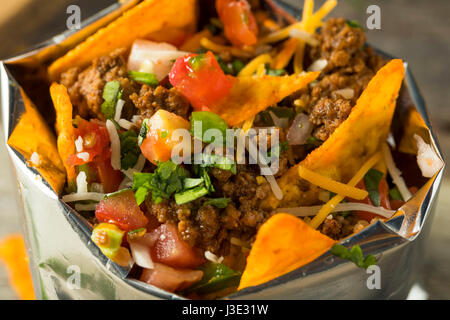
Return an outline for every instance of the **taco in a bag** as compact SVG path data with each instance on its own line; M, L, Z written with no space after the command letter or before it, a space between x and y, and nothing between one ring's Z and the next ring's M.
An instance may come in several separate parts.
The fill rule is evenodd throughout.
M145 0L49 66L49 73L54 81L50 90L57 114L58 151L67 173L66 189L62 199L86 217L93 227L92 239L107 257L119 265L134 265L140 281L192 298L217 298L247 287L263 283L309 263L329 250L338 240L358 232L377 219L389 219L411 194L399 175L392 176L391 148L386 143L404 73L403 61L397 59L386 61L367 45L363 28L342 18L323 20L338 2L329 0L315 11L313 1L306 1L301 21L284 25L272 19L260 1L232 0L211 1L213 11L197 7L196 1ZM196 17L197 8L203 19Z

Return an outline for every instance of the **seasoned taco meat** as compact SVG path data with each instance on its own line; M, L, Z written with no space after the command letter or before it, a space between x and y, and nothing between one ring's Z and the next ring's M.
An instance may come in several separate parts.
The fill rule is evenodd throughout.
M60 83L67 87L72 102L74 106L75 113L82 117L95 117L104 120L104 116L101 110L101 105L104 100L102 97L104 87L107 82L117 80L120 82L120 86L123 91L122 98L126 103L128 110L132 105L129 96L133 93L139 90L140 85L127 77L127 67L126 50L122 48L114 51L110 54L94 60L91 66L83 70L78 67L70 69L61 75Z

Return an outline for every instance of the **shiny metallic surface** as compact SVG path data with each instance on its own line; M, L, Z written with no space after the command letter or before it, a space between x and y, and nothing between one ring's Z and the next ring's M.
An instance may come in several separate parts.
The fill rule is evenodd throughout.
M22 155L7 145L10 157L17 176L19 190L23 203L22 223L30 258L30 263L37 297L41 299L179 299L180 297L128 277L130 270L120 267L108 260L90 240L91 228L85 219L63 202L58 197L35 169L28 167ZM401 299L405 298L416 279L425 241L429 232L430 222L443 174L442 170L427 182L401 209L405 213L385 222L377 221L359 233L341 241L346 246L360 245L365 254L373 253L377 258L381 274L381 289L369 289L367 283L371 274L365 270L356 268L353 263L331 256L328 252L313 262L276 279L258 286L248 288L227 297L226 299ZM18 83L12 75L10 66L27 63L44 50L52 50L55 44L67 39L71 34L67 33L55 37L26 54L3 62L0 67L2 118L4 123L5 137L9 137L24 110L24 106ZM430 139L438 151L439 147L428 118L424 102L414 81L409 67L406 63L406 76L404 81L405 93L423 118L429 130ZM88 25L119 9L121 5L117 4L89 19ZM281 7L276 8L277 1L267 0L269 7L279 16ZM299 15L292 7L282 6L283 14ZM80 270L79 283L75 275Z

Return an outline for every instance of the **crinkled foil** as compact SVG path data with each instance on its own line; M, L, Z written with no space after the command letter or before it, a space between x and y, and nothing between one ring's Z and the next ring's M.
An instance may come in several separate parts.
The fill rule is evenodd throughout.
M38 92L49 92L43 66L58 57L102 26L118 16L122 11L136 4L137 0L132 0L116 4L102 11L85 22L80 32L69 32L56 36L25 54L2 62L0 68L2 117L8 151L15 171L23 205L22 221L28 249L36 296L41 299L181 299L183 298L138 281L128 276L129 270L118 266L107 259L90 240L92 227L76 212L63 202L55 191L59 187L52 184L51 177L60 173L60 160L48 159L55 165L47 171L29 165L30 150L18 150L7 143L13 132L20 124L27 107L27 98L22 95L22 89L36 106L41 116L40 125L53 128L54 115L49 97L43 97ZM353 263L332 256L328 252L309 264L264 284L248 288L230 295L225 299L401 299L406 297L413 283L417 280L425 243L443 174L442 168L435 176L427 181L414 196L400 209L405 213L397 215L386 222L378 221L357 234L344 239L342 243L347 246L360 245L365 254L373 254L377 257L381 275L380 288L369 289L367 283L370 276L365 270L357 268ZM391 131L397 142L407 134L406 140L412 140L412 134L418 130L424 130L428 140L442 157L426 111L425 105L407 63L405 63L406 75ZM291 15L299 14L293 8L279 1L267 0L266 5L278 19L292 21ZM418 112L421 125L417 128L407 120L409 114ZM34 123L28 132L33 135Z

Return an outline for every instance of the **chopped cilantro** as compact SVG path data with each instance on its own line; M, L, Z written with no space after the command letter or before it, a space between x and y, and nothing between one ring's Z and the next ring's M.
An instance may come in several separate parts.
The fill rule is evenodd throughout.
M357 265L358 267L366 269L370 266L376 264L376 260L374 256L370 254L364 258L361 248L357 244L350 249L348 249L344 246L339 244L335 244L331 249L331 253L336 256L347 260L351 261Z
M189 172L182 167L177 165L169 160L170 161L158 163L158 166L154 173L139 173L135 172L133 176L133 190L136 191L135 196L138 204L140 205L145 199L149 191L151 191L153 203L159 203L164 199L169 199L172 194L180 192L184 190L184 179L189 177Z
M404 201L403 197L402 196L397 187L395 187L389 190L389 196L391 200L399 200Z
M233 287L237 287L239 283L241 277L241 273L230 268L220 263L209 262L204 264L199 268L203 271L203 277L199 282L188 288L186 292L195 292L199 294L205 294L215 292L226 288Z
M366 174L364 177L364 182L367 190L369 194L369 197L374 206L380 207L380 198L379 185L381 180L383 176L383 173L375 169L370 169Z
M115 114L115 110L117 102L121 97L120 82L118 81L111 81L106 83L103 92L102 96L104 100L101 106L101 110L104 115L106 119L113 119Z
M205 54L199 54L190 58L189 59L189 64L195 72L201 69L205 62L206 56Z
M201 167L215 167L224 170L231 171L235 175L237 171L236 164L233 160L227 157L225 157L213 154L207 154L203 153L202 156L202 162Z
M286 74L286 70L284 69L273 69L266 65L266 74L270 76L281 76Z
M196 187L200 185L204 182L204 179L202 178L186 178L183 183L184 189L188 189Z
M131 79L138 82L141 82L148 85L152 87L155 87L159 85L159 82L156 76L156 75L149 73L134 71L129 71L128 74Z
M229 198L212 198L214 199L210 199L204 202L204 205L209 205L214 206L221 209L226 208L228 205L232 200Z
M323 142L323 141L318 139L314 137L310 137L306 140L306 144L314 146L320 146Z
M128 169L134 166L137 162L138 158L141 153L140 149L138 145L138 137L135 131L130 130L123 133L119 133L120 142L121 148L121 165L122 169Z
M364 31L365 30L358 21L354 20L347 20L346 22L348 26L350 26L352 28L358 28Z
M213 143L216 137L205 137L206 132L211 129L216 129L221 133L222 137L222 144L226 143L226 131L228 127L227 123L218 115L212 112L204 111L200 111L196 112L192 112L190 119L191 129L191 134L196 138L206 143ZM194 126L201 124L201 130L200 130Z
M162 131L160 135L162 139L169 137L168 136L168 131Z
M233 71L234 75L236 75L245 67L245 63L239 59L237 59L232 62Z
M149 124L148 126L149 119L144 119L142 123L142 125L139 134L138 139L137 141L139 146L141 145L144 139L145 139L149 129Z

